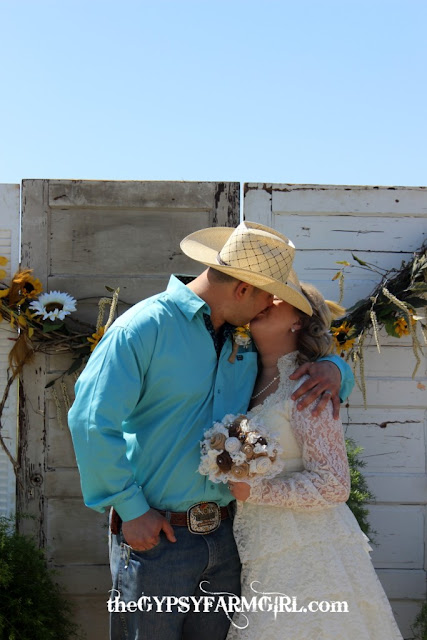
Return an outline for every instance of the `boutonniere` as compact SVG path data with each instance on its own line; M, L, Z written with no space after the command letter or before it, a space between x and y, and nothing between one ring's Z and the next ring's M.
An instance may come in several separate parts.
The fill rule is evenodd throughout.
M236 355L240 346L247 348L250 344L252 339L250 334L249 325L243 325L245 326L236 327L233 333L233 346L231 354L228 360L231 364L235 362Z

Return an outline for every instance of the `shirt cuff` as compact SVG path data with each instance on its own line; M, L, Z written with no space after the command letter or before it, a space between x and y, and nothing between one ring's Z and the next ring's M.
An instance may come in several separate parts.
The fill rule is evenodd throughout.
M334 354L330 354L332 355L325 356L318 359L318 361L329 361L336 365L340 371L341 377L340 398L340 402L344 402L350 394L354 386L354 377L353 373L349 364L340 357Z
M120 503L116 504L112 504L115 510L119 515L123 522L129 521L134 519L146 513L151 509L143 494L141 490L139 493L133 496L129 499Z

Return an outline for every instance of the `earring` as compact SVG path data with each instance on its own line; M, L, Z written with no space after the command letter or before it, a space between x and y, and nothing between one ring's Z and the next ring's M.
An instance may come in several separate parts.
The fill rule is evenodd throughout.
M295 328L291 328L291 332L294 333L295 333L296 329L295 331Z

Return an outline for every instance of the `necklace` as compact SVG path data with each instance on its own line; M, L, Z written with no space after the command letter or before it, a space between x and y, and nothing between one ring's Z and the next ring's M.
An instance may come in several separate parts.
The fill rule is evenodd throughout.
M280 375L277 375L260 391L256 394L251 396L251 399L254 399L258 397L265 391L278 379L279 379Z

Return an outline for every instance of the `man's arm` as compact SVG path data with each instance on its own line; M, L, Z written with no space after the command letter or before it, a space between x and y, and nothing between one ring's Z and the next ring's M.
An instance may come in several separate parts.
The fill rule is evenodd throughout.
M292 400L296 400L304 396L297 406L298 410L303 410L318 398L320 397L319 401L313 411L313 415L316 416L322 412L330 399L333 405L333 415L336 420L339 416L340 403L346 399L352 391L354 384L354 378L350 365L337 355L330 355L319 359L318 361L306 363L299 367L289 378L295 380L307 374L310 376L295 392L292 396Z
M142 366L138 361L135 348L125 329L111 327L94 351L76 384L76 399L68 415L68 420L80 473L83 496L87 506L102 513L108 506L114 506L123 521L143 515L150 508L141 489L136 484L130 464L126 456L126 442L123 436L122 423L133 411L138 401L143 382Z
M158 543L160 531L163 530L171 543L176 541L173 530L167 519L150 507L141 488L137 486L132 469L126 456L126 442L123 436L122 423L132 413L140 396L144 378L143 352L125 329L117 327L109 330L96 348L76 385L76 399L68 415L68 419L80 472L83 496L87 506L102 512L109 506L113 506L123 521L122 529L126 542L137 551L150 549Z

